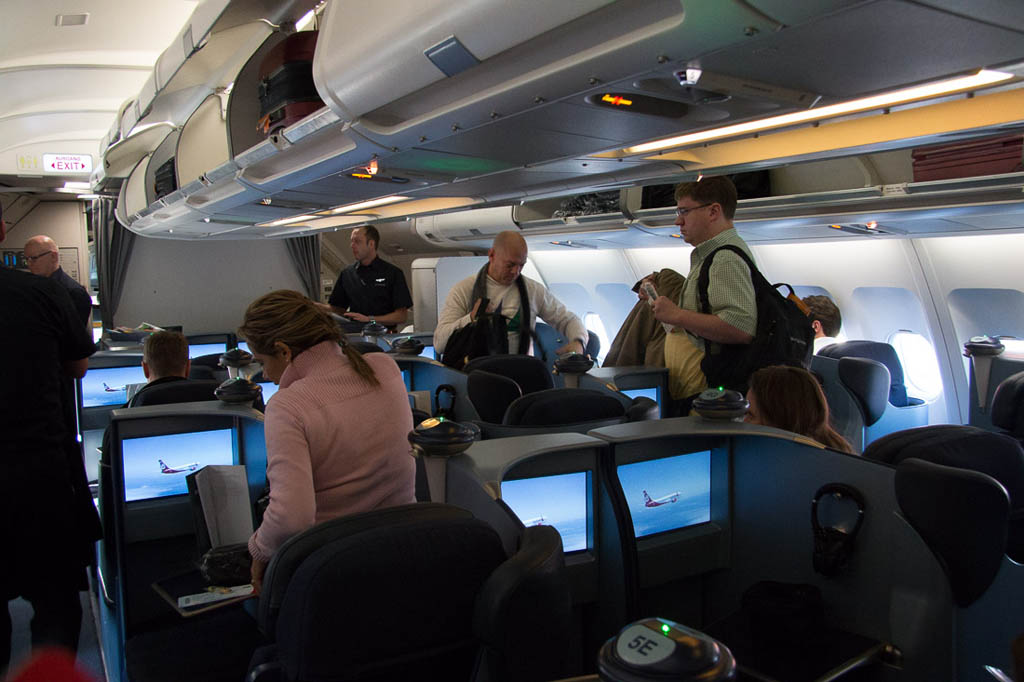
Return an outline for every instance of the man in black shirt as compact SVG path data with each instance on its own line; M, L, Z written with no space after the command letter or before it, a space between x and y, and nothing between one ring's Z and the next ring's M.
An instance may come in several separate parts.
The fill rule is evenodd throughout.
M76 650L82 614L78 591L86 588L86 567L94 557L95 541L100 535L99 521L87 483L80 448L76 440L73 419L73 395L69 395L70 379L83 377L94 346L65 289L54 280L0 267L0 319L5 320L5 333L0 336L0 432L5 436L0 451L0 479L5 487L0 499L0 547L4 547L4 560L0 562L0 588L5 602L20 596L31 602L34 613L31 626L33 646L56 644ZM9 662L12 624L6 606L0 612L0 677Z
M32 238L25 244L24 251L25 259L29 269L33 274L49 277L57 282L67 290L83 325L88 326L92 305L92 300L86 289L64 272L60 265L58 248L53 239L44 235L39 235Z
M408 308L412 307L412 299L401 269L378 258L379 232L372 226L363 226L352 231L350 243L356 262L342 271L336 282L328 304L319 304L337 314L357 322L378 322L392 329L402 326L407 318Z

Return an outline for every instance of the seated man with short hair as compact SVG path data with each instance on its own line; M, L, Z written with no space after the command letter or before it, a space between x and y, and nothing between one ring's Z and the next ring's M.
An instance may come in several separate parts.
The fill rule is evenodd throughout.
M159 331L146 338L144 342L142 366L148 383L127 402L126 407L137 407L140 403L140 397L150 388L167 383L187 380L191 364L188 353L188 343L186 338L181 332Z
M841 328L841 314L839 308L829 297L822 295L813 295L802 298L803 303L810 309L810 316L812 327L814 331L814 353L816 354L825 347L839 342L837 338Z

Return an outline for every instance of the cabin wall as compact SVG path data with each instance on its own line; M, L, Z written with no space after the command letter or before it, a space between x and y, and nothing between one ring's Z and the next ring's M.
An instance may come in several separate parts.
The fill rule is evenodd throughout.
M258 296L276 289L291 289L303 291L301 280L293 265L284 240L201 242L139 238L135 242L119 307L114 316L114 325L134 327L143 321L158 325L182 325L185 334L232 332L240 324L246 307Z
M77 253L72 258L74 262L68 262L69 254L63 250L61 254L61 262L63 269L88 289L89 285L89 257L87 227L84 204L76 201L57 201L55 202L40 202L11 228L3 245L5 249L21 249L27 240L38 235L47 235L55 241L60 249L76 249Z

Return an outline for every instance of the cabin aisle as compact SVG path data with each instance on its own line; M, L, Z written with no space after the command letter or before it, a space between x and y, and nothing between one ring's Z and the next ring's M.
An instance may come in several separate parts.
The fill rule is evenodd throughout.
M83 613L78 652L78 664L98 681L106 681L96 631L94 613L89 592L79 592ZM33 612L29 603L21 598L8 603L13 629L11 670L15 670L31 655L31 639L29 627Z

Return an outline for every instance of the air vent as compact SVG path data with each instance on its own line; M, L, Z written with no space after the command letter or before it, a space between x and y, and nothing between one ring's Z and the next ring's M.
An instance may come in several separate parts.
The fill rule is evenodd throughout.
M55 25L58 27L81 26L87 24L89 17L89 13L82 13L80 14L57 14L55 20Z

